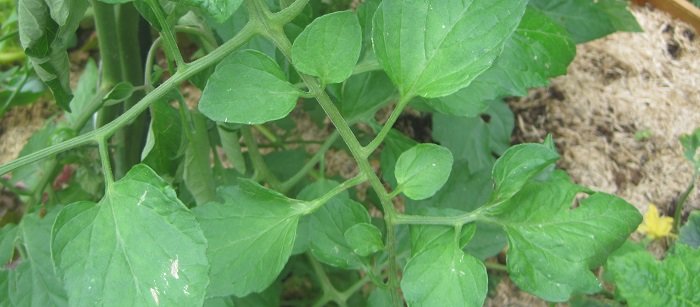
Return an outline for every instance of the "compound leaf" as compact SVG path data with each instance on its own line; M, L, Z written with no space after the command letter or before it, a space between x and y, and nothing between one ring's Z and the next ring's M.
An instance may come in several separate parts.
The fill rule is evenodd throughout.
M287 81L282 71L272 58L262 53L252 50L245 50L231 55L218 64L214 72L209 79L199 102L199 111L210 119L220 122L250 124L259 124L282 118L289 114L295 106L300 91Z
M455 233L452 227L420 226L418 227L429 231L429 235L417 235L422 238L417 240L431 240L422 243L422 247L407 263L401 283L401 288L409 306L482 306L487 295L487 273L483 263L469 254L465 254L455 243L454 239ZM412 239L412 244L416 243L416 239ZM412 238L415 237L412 230Z
M194 216L176 197L175 191L146 166L137 164L123 178L108 187L104 197L99 203L79 202L67 206L58 214L52 230L52 255L56 265L63 276L70 306L147 306L170 305L202 305L208 280L209 265L205 254L207 242Z
M338 83L350 77L360 55L362 40L362 31L356 14L350 11L340 11L318 17L302 31L300 35L294 41L291 52L291 61L300 72L320 78L323 84Z
M363 223L370 223L370 217L363 205L351 199L346 191L333 198L315 212L308 216L309 238L309 250L319 261L336 267L350 269L357 269L362 267L363 261L359 254L353 252L354 249L345 238L346 231L355 225ZM337 185L337 181L321 180L307 187L299 193L298 199L311 200L321 196Z
M623 200L611 195L596 193L583 200L576 209L570 209L575 196L581 189L570 182L566 175L556 172L545 182L532 181L527 184L514 196L504 203L490 208L487 214L503 226L507 234L509 246L507 254L507 264L510 277L522 289L549 301L566 301L574 293L593 293L600 290L600 284L590 269L602 264L609 253L617 249L636 228L641 221L641 216L637 210Z
M434 144L419 144L402 153L397 160L394 173L398 184L397 189L399 189L409 198L416 200L424 199L433 196L447 181L450 174L453 162L453 157L451 152L447 148Z
M196 207L193 211L202 228L209 243L207 253L212 268L210 272L211 283L207 292L208 297L234 295L240 297L265 290L276 278L288 260L293 247L299 218L303 213L297 200L290 199L274 191L265 188L251 181L241 180L239 186L223 188L219 191L224 202L220 203L215 202Z
M367 223L358 223L347 229L344 234L345 239L353 250L353 252L361 256L368 256L381 250L384 248L381 231L374 225Z
M449 95L466 86L481 73L490 67L503 48L505 42L518 25L526 7L526 1L464 0L460 1L428 0L386 0L381 3L374 16L373 23L373 40L375 54L388 75L397 86L402 97L422 96L428 98L434 98Z
M668 256L662 261L658 261L648 252L644 250L627 253L620 256L611 257L606 268L610 270L613 274L617 291L626 299L629 306L700 306L700 275L696 274L700 271L700 250L689 247L682 244L676 244Z

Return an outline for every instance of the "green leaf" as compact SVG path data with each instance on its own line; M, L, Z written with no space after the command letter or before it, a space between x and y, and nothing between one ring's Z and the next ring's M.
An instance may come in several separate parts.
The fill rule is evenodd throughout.
M179 163L182 158L181 149L182 145L182 128L180 115L176 109L171 106L167 100L162 100L154 102L150 107L150 112L151 120L146 144L142 153L142 162L150 167L158 174L165 175L174 176L178 167Z
M288 82L278 65L268 56L260 52L252 50L246 50L232 54L217 65L204 90L199 105L199 110L210 119L220 122L250 124L259 124L282 118L289 114L295 106L300 93L298 89Z
M236 10L241 6L242 0L186 0L185 2L189 5L200 9L205 12L208 16L212 17L217 23L222 23L234 14Z
M209 243L207 251L207 255L211 263L210 277L211 281L207 294L208 297L233 295L241 297L251 293L263 291L274 281L288 260L293 247L299 218L303 213L302 203L265 188L251 181L241 180L239 186L223 188L219 190L224 203L211 203L196 207L193 211L199 222Z
M525 96L529 88L544 86L548 84L549 78L566 74L568 65L574 58L576 51L575 46L565 29L555 23L541 12L529 6L519 26L507 42L503 52L497 59L494 65L477 78L466 88L453 95L430 101L431 105L441 112L455 115L469 116L471 108L475 109L490 100L501 98L507 96Z
M118 82L103 98L105 106L109 106L123 101L129 99L132 95L134 91L134 86L127 82Z
M507 239L505 231L497 225L489 224L490 223L476 222L476 231L473 237L464 249L468 253L479 259L483 260L498 255L504 248L507 244Z
M20 41L25 52L29 57L38 76L51 90L59 106L65 110L70 111L69 104L72 98L71 90L69 82L69 67L68 56L65 50L69 39L77 28L88 5L87 1L77 0L63 1L23 0L18 2L18 18Z
M391 81L385 73L381 71L373 71L351 76L343 85L341 95L339 108L342 114L348 122L365 121L372 119L374 115L379 109L387 104L394 93L395 89Z
M491 101L484 99L474 99L476 93L471 89L475 83L471 85L447 96L427 100L430 107L443 114L447 114L466 117L475 117L486 111L491 103ZM476 82L482 76L480 76L474 81ZM485 72L488 73L490 69ZM477 95L476 97L481 97Z
M211 167L210 158L211 147L209 141L206 119L197 110L191 110L189 115L193 125L188 129L190 130L189 141L185 150L183 179L186 186L199 206L209 202L217 200L216 195L216 186L213 171Z
M411 199L418 200L427 198L433 195L447 182L452 168L453 160L452 154L447 148L433 144L419 144L402 153L397 160L394 173L398 184L397 189L400 189L405 195Z
M73 99L71 100L70 105L71 113L66 113L66 117L69 123L70 122L72 126L76 124L82 114L86 112L97 91L98 75L98 68L93 59L89 59L81 75L76 88Z
M42 218L35 213L25 215L17 228L20 239L20 247L24 249L23 258L18 259L18 265L13 269L9 270L8 282L9 290L9 299L13 306L67 306L66 292L60 278L56 275L51 259L51 227L60 209L55 207Z
M55 264L62 274L71 306L117 306L198 305L203 303L205 291L208 283L209 264L205 253L207 242L194 216L176 197L175 191L171 188L150 169L143 165L136 165L123 178L108 187L104 197L99 203L79 202L67 206L59 213L52 230L52 253Z
M344 237L348 244L353 250L353 252L361 256L368 256L381 250L384 248L381 231L374 225L367 223L359 223L348 228L345 232Z
M602 0L598 1L582 0L533 0L529 2L531 6L538 8L551 18L566 28L570 34L574 42L578 44L603 37L616 31L631 31L636 32L642 30L633 15L627 10L627 2L622 0Z
M700 173L700 153L697 148L700 148L700 127L691 134L681 136L680 141L684 149L684 155L687 160L694 164L695 171Z
M484 263L470 255L465 253L455 245L453 228L447 227L439 227L448 231L434 239L433 243L428 245L417 254L410 259L405 268L403 277L401 281L401 288L409 306L482 306L486 297L488 279Z
M384 141L384 145L380 155L380 162L383 178L384 180L388 182L393 186L397 185L395 176L393 175L395 171L396 162L401 154L414 146L418 144L416 141L406 136L397 130L391 129Z
M687 245L693 248L700 248L700 211L693 211L690 215L687 222L680 230L679 238L679 242Z
M357 254L353 252L354 249L346 239L344 235L348 229L357 224L370 223L370 218L369 214L363 205L351 199L346 191L333 198L312 214L308 216L309 238L309 250L318 260L329 265L346 269L358 269L363 267L363 259ZM339 184L335 181L327 180L320 180L308 186L298 194L298 199L312 200L321 196Z
M583 200L576 209L570 209L575 196L581 189L570 182L564 173L555 173L547 182L532 181L525 185L520 192L501 205L490 207L486 214L505 228L508 238L507 266L510 277L520 288L549 301L558 302L566 301L574 293L594 293L600 290L600 283L590 270L604 262L609 253L617 249L636 228L641 221L641 216L637 210L623 200L611 195L596 193Z
M612 271L616 285L616 289L621 296L625 298L629 306L700 306L700 278L696 272L700 272L700 250L691 248L678 243L663 261L658 261L648 251L641 251L629 253L617 257L613 257L609 260L607 268Z
M18 227L14 224L7 224L0 229L0 270L4 269L4 266L10 262L13 258L15 251L15 244L18 237Z
M465 161L456 161L452 168L449 178L443 187L430 198L418 201L407 201L406 206L407 212L414 212L418 209L426 207L452 209L460 210L465 212L472 211L482 206L489 198L493 189L489 171L485 170L472 171Z
M470 169L474 171L485 169L491 170L495 160L494 155L501 155L510 145L510 139L514 124L513 114L508 105L500 101L493 101L486 112L481 117L461 117L438 114L433 114L433 138L442 145L450 149L456 160L463 160L467 161Z
M323 84L338 83L350 77L360 55L362 40L362 34L357 15L350 11L340 11L321 16L317 18L303 30L301 34L295 39L291 51L291 60L299 72L319 77Z
M422 96L428 98L434 98L449 95L466 86L475 78L489 67L501 52L505 42L517 26L525 10L526 1L506 1L474 0L470 1L414 0L384 0L373 17L373 38L375 54L389 76L397 86L402 97Z
M505 152L496 162L493 168L492 177L495 183L495 190L492 195L490 203L495 204L503 202L509 199L519 191L529 180L548 167L556 162L559 158L558 153L554 150L543 144L520 144L512 147Z

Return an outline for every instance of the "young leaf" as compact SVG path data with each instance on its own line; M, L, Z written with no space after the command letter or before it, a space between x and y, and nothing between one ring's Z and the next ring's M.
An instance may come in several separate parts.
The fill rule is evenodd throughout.
M134 86L127 82L119 82L103 97L104 105L107 106L115 104L123 101L131 97L134 91Z
M98 76L98 70L94 60L93 59L89 59L86 64L78 82L73 98L70 103L71 112L66 114L67 121L73 126L78 120L80 116L86 112L86 108L88 108L90 103L95 97L97 89Z
M607 269L611 270L615 281L616 289L627 302L629 306L700 306L700 279L697 274L700 270L700 250L689 247L682 244L676 244L668 256L662 261L656 260L653 255L646 251L638 251L611 258L608 262Z
M602 0L598 1L582 0L532 0L529 4L541 10L555 21L559 23L567 29L575 43L582 43L602 37L617 31L642 31L634 17L627 9L626 2L621 0Z
M191 115L192 127L189 128L190 132L189 141L185 150L183 179L186 186L199 206L209 202L217 200L216 195L216 187L210 161L210 155L211 149L209 141L206 119L196 110L189 111Z
M528 181L549 166L555 163L559 158L558 153L547 146L542 144L521 144L512 147L505 152L496 162L493 168L492 175L496 187L491 199L490 204L496 204L507 200L517 193Z
M61 279L56 274L52 265L50 245L52 224L61 208L55 208L47 213L43 218L35 213L25 215L17 228L22 248L24 249L26 258L21 258L16 268L9 270L8 280L9 284L9 299L13 306L68 306L66 294Z
M693 248L700 248L700 211L693 211L690 215L687 222L680 230L679 238L679 242L683 243Z
M373 18L373 38L375 54L389 76L397 86L402 97L422 96L428 98L434 98L449 95L466 86L481 73L489 67L501 52L505 42L517 26L525 10L526 1L484 0L463 1L421 0L386 0L381 3Z
M509 246L507 254L508 271L513 281L522 289L549 301L565 301L574 293L593 293L600 290L600 284L590 269L602 264L608 254L617 249L641 222L641 216L635 208L619 198L606 194L596 193L583 200L577 209L569 209L579 188L572 184L566 176L556 172L547 182L531 181L509 200L488 210L487 215L504 227L508 237Z
M52 255L58 270L62 273L71 306L199 305L203 303L205 291L208 283L209 266L205 252L207 243L194 216L176 197L175 191L171 188L150 169L143 165L136 165L123 178L109 186L104 197L99 203L79 202L67 206L59 213L52 230Z
M438 244L429 245L426 249L413 257L406 265L401 283L401 288L409 306L482 306L486 297L488 279L484 263L459 249L452 240L455 231L449 231L445 236L448 240L443 240Z
M344 234L345 239L353 250L353 252L361 256L368 256L381 250L384 248L381 231L374 225L367 223L358 223L347 229Z
M346 191L335 197L312 214L308 216L309 230L309 248L311 253L320 261L332 266L348 269L360 269L363 265L363 261L359 254L353 252L353 248L346 239L344 235L352 226L363 223L371 223L369 214L363 205L351 199ZM298 199L311 200L321 196L334 187L339 183L329 180L321 180L307 187L299 193Z
M255 292L261 292L272 283L281 271L290 256L296 233L297 224L302 213L300 202L286 197L274 191L265 188L253 182L242 180L239 186L223 188L219 191L225 203L211 203L196 207L193 211L202 228L209 243L207 253L211 263L210 278L211 282L207 291L207 297L234 295L240 297Z
M451 152L447 148L433 144L419 144L402 153L397 160L394 173L398 184L397 189L401 189L404 194L411 199L418 200L430 197L436 193L447 181L449 177L453 162L453 157Z
M294 41L291 52L291 61L300 72L320 78L323 84L338 83L350 77L360 55L362 40L362 32L356 14L350 11L340 11L321 16L308 25L300 35Z
M259 124L282 118L289 114L295 106L300 93L298 89L288 82L279 66L268 56L260 52L252 50L245 50L231 55L218 64L215 71L208 81L198 106L202 114L215 121L231 123L254 124Z

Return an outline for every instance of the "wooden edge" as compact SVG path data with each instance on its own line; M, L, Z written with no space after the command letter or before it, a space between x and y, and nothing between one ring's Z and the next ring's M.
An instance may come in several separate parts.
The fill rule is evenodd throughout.
M667 12L673 16L691 25L699 35L700 33L700 9L694 6L693 4L686 0L634 0L633 2L642 6L645 3L650 3L657 8Z

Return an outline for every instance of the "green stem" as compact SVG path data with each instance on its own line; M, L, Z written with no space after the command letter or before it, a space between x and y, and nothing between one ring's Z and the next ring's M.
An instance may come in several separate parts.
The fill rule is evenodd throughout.
M360 170L368 179L371 186L379 197L384 213L387 235L385 247L389 256L389 280L388 285L393 304L396 306L404 305L399 292L399 268L396 259L396 249L397 239L394 218L397 213L385 188L369 163L362 147L342 115L317 80L307 75L300 73L300 76L316 99L335 127L348 147L351 153L358 164ZM274 25L268 25L263 28L269 31L260 33L272 41L286 58L290 60L291 43L281 28ZM256 14L257 12L249 10L250 15Z
M282 193L289 191L293 187L311 171L315 166L317 164L322 161L324 156L327 151L338 138L339 134L335 132L330 135L319 149L309 161L294 175L286 181L281 184L280 188Z
M674 210L673 232L678 233L680 226L684 206L691 192L695 189L697 174L694 175L689 185L680 197L676 205L675 212Z
M378 61L376 59L373 59L369 60L365 60L357 64L354 69L351 75L355 75L367 72L372 71L382 70L382 68Z
M319 208L324 205L334 197L343 192L349 189L366 181L367 180L363 173L345 181L339 185L335 187L320 197L310 202L309 211L305 214L310 214Z
M290 22L300 14L308 3L310 0L297 0L290 5L279 12L273 14L272 18L272 22L282 25L286 24Z
M397 104L396 108L392 112L389 118L377 135L368 145L363 148L363 154L366 158L373 153L379 146L384 140L390 131L402 112L405 107L412 98L413 97L402 97Z
M147 0L149 5L151 8L161 29L161 37L163 37L166 53L170 59L175 61L178 70L187 66L178 48L176 39L172 30L165 17L165 13L160 5L157 0Z
M114 47L119 41L117 33L117 23L114 8L114 6L97 0L91 0L92 5L95 17L95 26L98 38L98 43L100 51L101 67L102 71L101 84L101 89L107 89L111 88L121 80L121 69L119 48Z
M152 77L153 68L157 51L160 47L162 40L160 36L154 40L149 49L146 60L144 71L144 84L146 88L146 93L147 93L153 90L153 86Z
M114 177L112 172L110 159L108 150L109 151L106 139L104 138L99 138L96 140L99 146L99 151L101 163L102 164L103 174L105 182L106 190L112 185L114 181Z
M323 294L323 296L318 300L314 306L324 306L327 302L332 300L339 304L339 298L340 292L333 286L328 276L322 266L311 254L307 253L307 258L313 269L320 284Z
M263 125L259 124L261 125L253 125L253 127L269 141L277 147L283 146L280 144L282 144L274 133L269 129Z
M500 271L505 272L507 272L507 266L503 265L499 263L488 262L484 262L486 268L488 269Z
M64 151L81 146L94 141L99 137L106 136L110 136L115 132L127 124L148 108L149 105L163 97L178 86L182 82L208 67L217 63L246 42L255 34L256 30L254 26L248 24L233 38L211 53L191 63L185 68L177 72L162 84L151 92L146 95L142 100L113 121L97 129L58 144L47 147L22 157L0 166L0 175L5 174L17 168L43 159Z
M11 63L19 62L25 59L26 57L24 52L20 50L21 51L16 51L4 52L0 53L0 65L13 64Z
M412 215L400 214L396 215L394 221L396 224L419 225L445 225L452 226L463 225L478 220L487 220L487 218L483 216L480 209L457 216L430 216Z
M241 127L241 131L244 141L248 148L248 152L254 167L257 173L256 179L262 179L268 182L274 189L278 190L281 184L280 182L269 169L262 156L259 151L257 144L252 134L249 126Z
M139 26L141 18L138 12L135 8L132 3L125 3L120 5L117 11L119 47L121 58L121 62L122 80L134 85L139 85L144 83L143 64L141 54L141 48L137 33L139 33ZM148 126L147 118L146 114L142 114L128 125L125 129L118 131L115 137L117 143L124 146L124 150L120 153L124 155L122 158L114 160L125 163L119 167L115 167L115 173L116 179L124 176L127 170L141 161L141 154L146 141ZM123 103L123 110L133 107L144 95L142 91L137 91Z

